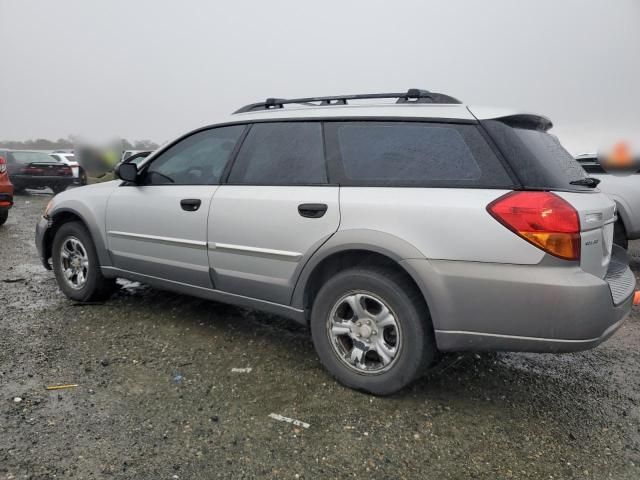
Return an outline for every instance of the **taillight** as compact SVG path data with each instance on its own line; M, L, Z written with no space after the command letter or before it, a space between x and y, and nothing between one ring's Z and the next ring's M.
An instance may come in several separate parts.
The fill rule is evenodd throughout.
M4 158L2 157L0 157L0 174L5 173L7 168L6 166L6 162Z
M62 171L63 175L72 175L72 169L68 166L66 165L62 167Z
M544 251L562 259L573 260L580 260L580 223L577 211L566 201L560 197L550 192L514 191L500 197L487 206L488 212L503 225L521 237Z

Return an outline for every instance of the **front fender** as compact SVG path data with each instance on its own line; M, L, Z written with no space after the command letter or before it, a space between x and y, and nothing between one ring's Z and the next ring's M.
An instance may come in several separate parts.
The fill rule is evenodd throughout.
M66 191L54 197L53 205L48 213L55 228L56 217L63 217L67 215L72 215L77 217L84 223L92 237L101 266L111 266L112 262L107 249L105 226L106 212L108 199L119 182L111 182L85 187L81 187Z

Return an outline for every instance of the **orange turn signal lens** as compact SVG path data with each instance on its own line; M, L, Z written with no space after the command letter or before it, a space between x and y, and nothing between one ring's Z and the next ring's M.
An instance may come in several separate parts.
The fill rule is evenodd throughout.
M636 306L640 305L640 290L636 291L635 292L633 298L633 305Z
M580 259L580 250L581 238L579 234L563 233L523 232L519 232L522 237L545 251L563 259L572 260Z

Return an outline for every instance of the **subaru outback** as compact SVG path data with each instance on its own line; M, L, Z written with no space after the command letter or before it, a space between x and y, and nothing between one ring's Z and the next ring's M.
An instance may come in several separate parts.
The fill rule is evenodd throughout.
M45 267L53 270L62 293L78 302L109 296L117 276L185 294L283 315L308 326L321 363L344 385L375 394L390 394L406 386L427 369L439 352L490 350L545 352L571 352L594 347L615 333L639 298L625 252L612 244L616 207L549 131L552 121L541 115L466 106L449 95L414 89L401 93L278 99L247 105L219 123L192 131L151 154L141 163L120 163L116 170L118 180L67 191L53 197L37 227L36 244Z

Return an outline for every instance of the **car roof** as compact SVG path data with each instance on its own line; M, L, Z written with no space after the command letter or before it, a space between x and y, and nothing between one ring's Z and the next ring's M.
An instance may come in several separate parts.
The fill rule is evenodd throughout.
M546 129L551 128L552 124L548 118L538 114L510 109L455 104L422 103L410 104L379 104L326 105L318 106L287 106L283 108L276 108L236 113L221 119L221 123L250 122L270 120L332 119L421 119L440 119L452 121L471 121L521 117L527 117L535 119L545 125Z

